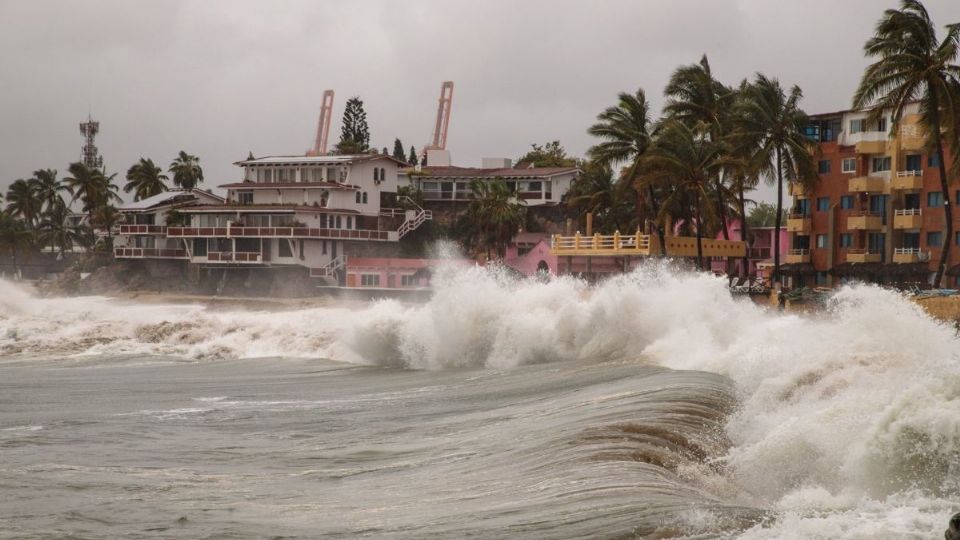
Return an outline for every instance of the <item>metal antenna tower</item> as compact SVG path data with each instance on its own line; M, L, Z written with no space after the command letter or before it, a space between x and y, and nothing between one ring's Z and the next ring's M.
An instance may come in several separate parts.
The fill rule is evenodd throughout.
M79 128L85 139L85 143L82 149L82 161L85 166L90 169L102 169L103 165L103 158L99 154L98 149L95 144L95 137L99 131L99 121L93 121L88 114L88 121L80 123Z

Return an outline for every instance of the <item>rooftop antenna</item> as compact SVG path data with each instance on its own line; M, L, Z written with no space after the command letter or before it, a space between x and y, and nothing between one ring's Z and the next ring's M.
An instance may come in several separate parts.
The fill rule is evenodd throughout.
M306 156L314 156L325 155L327 152L327 144L331 121L334 95L334 90L324 90L314 146L306 152Z
M98 149L95 144L95 138L99 131L99 121L93 121L88 108L88 120L79 124L80 132L84 135L85 143L82 149L82 156L81 161L87 168L92 170L103 168L103 158L99 154Z

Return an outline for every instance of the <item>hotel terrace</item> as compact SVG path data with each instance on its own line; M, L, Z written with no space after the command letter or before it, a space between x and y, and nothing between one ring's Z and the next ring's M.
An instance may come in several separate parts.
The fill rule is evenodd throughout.
M866 112L846 111L813 116L807 135L819 144L818 169L820 180L813 192L806 192L798 185L791 186L792 206L786 226L791 240L783 270L788 286L832 285L851 279L893 284L929 283L936 268L943 243L949 241L960 247L960 233L949 239L944 238L944 204L946 197L960 204L960 185L955 193L942 193L938 169L939 157L925 149L924 130L919 124L919 106L914 104L907 108L898 130L892 134L889 111L876 121L870 121ZM960 248L953 248L948 265L949 284L956 284L960 266ZM954 230L960 230L960 215L954 215Z
M395 243L433 217L430 212L408 203L404 209L398 207L396 198L398 170L404 164L387 155L364 155L251 157L235 163L243 170L242 181L220 185L228 191L225 200L200 190L167 192L120 208L128 223L121 226L115 249L116 258L181 260L201 268L303 267L320 284L345 284L347 256L367 255L369 245Z

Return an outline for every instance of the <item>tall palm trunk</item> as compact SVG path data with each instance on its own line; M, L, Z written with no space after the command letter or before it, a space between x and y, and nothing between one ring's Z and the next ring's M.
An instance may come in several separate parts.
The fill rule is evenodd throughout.
M659 250L661 257L666 257L665 233L662 225L657 218L659 215L659 205L656 199L652 185L648 185L648 192L650 199L650 204L654 218L654 222L660 246Z
M745 200L743 184L743 179L741 179L738 188L738 196L739 210L741 222L741 241L745 242L746 248L745 255L742 260L742 266L739 278L745 275L749 275L750 271L749 264L749 250L750 248L749 233L745 210Z
M774 269L771 284L773 286L780 281L780 231L782 224L783 188L782 184L783 180L782 169L781 149L779 145L776 148L777 172L777 211L775 219L774 242Z
M701 271L704 269L703 264L702 235L703 226L701 208L701 200L699 190L695 194L696 220L697 220L696 227L697 260L697 268Z
M949 187L946 168L946 161L943 150L943 142L940 130L939 110L934 106L932 113L933 126L939 126L934 129L934 140L939 162L938 165L941 187L944 196L945 232L942 248L934 280L933 287L943 287L942 280L948 263L953 233L952 207L949 194ZM936 103L936 93L932 85L931 92Z
M723 184L722 173L719 172L715 180L715 187L717 194L717 201L718 213L720 220L721 228L724 240L730 241L724 196L722 189ZM731 267L732 261L730 257L725 257L725 271L728 277L731 273Z

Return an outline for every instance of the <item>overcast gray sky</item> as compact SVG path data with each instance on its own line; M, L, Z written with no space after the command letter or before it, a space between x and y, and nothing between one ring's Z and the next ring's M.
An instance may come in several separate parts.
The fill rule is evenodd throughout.
M865 63L861 49L884 8L896 6L896 0L770 0L502 1L493 0L395 1L87 1L1 0L0 9L0 189L39 168L64 169L79 158L82 141L77 125L89 112L102 123L98 144L109 172L124 173L140 156L153 158L165 168L181 148L200 157L209 187L238 180L239 172L231 163L248 155L297 154L311 147L323 89L336 89L331 142L339 138L339 122L346 98L358 94L365 102L374 147L392 147L395 136L420 148L431 136L440 82L452 79L456 84L448 144L455 165L478 166L481 157L518 157L533 143L559 139L571 154L581 156L593 141L584 131L600 110L614 102L617 92L644 88L657 113L663 103L661 92L672 70L707 53L717 77L730 84L759 71L804 89L804 108L811 113L846 109ZM929 0L925 3L939 26L960 21L960 0Z

